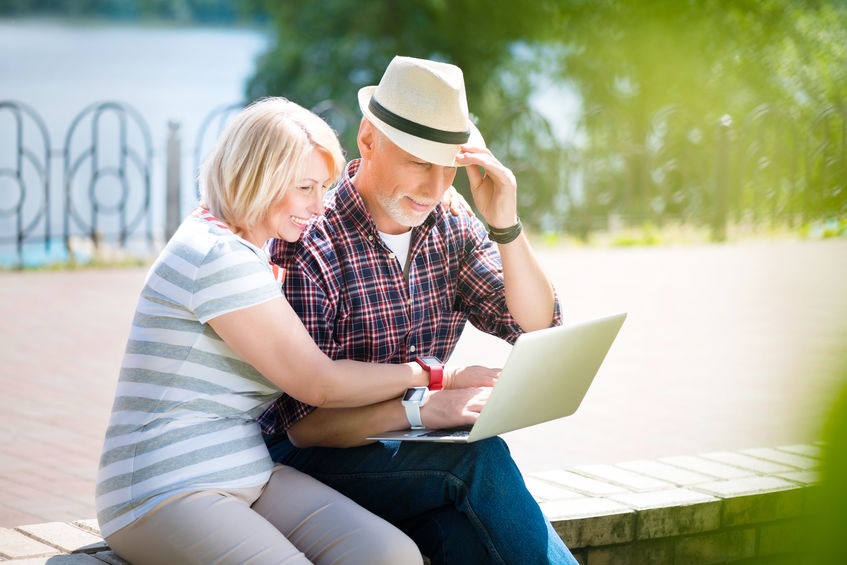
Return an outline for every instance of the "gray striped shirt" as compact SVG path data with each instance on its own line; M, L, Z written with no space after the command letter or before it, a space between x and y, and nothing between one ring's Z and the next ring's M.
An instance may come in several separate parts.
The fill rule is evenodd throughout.
M135 521L165 499L179 493L200 488L244 488L266 483L273 465L255 420L281 392L251 366L240 359L205 323L214 317L281 297L280 285L275 279L265 252L239 237L221 225L193 215L185 221L152 266L139 299L128 340L100 462L96 493L97 517L104 537Z

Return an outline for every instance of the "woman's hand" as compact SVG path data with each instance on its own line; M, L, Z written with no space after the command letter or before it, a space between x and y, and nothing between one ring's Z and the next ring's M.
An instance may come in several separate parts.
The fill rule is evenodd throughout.
M458 216L462 214L472 216L474 213L470 205L464 197L451 185L445 192L443 196L441 205L454 216Z

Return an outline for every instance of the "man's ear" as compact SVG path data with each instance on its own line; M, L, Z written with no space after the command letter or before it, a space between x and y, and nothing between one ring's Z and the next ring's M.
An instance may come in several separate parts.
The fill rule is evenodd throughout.
M377 140L376 131L374 127L367 119L363 119L360 125L357 136L357 143L360 154L363 158L369 158L374 150Z

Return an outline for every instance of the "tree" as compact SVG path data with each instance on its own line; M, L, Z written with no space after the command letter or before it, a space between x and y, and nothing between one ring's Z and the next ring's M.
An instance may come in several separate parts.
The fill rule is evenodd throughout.
M266 95L283 95L308 107L330 100L335 117L347 151L355 154L355 133L360 115L356 102L356 93L360 87L377 83L390 60L397 54L450 62L463 68L471 112L479 117L484 131L485 119L495 115L512 100L528 97L530 85L503 76L502 72L511 60L514 43L529 37L550 17L553 4L548 2L493 2L482 0L393 0L362 2L358 0L325 0L321 2L279 2L268 0L265 5L277 31L277 42L261 59L256 73L248 84L247 94L250 99Z
M728 190L739 215L765 208L770 216L795 214L799 199L816 206L815 212L847 210L844 184L823 187L819 167L804 176L798 162L804 143L819 144L822 134L811 131L817 116L829 106L843 108L847 61L847 13L843 2L776 0L739 1L735 0L601 0L562 3L552 30L568 30L559 50L557 72L575 86L583 101L584 155L606 164L596 168L581 189L584 216L602 216L613 210L638 220L654 219L674 210L684 216L691 208L711 206L717 190ZM720 171L715 172L727 125L736 134L732 166L751 177L744 183L736 176L729 187L716 187ZM817 159L831 169L838 146L831 141L839 123L822 124L829 137ZM846 165L842 156L837 166L842 178ZM549 43L558 42L555 31ZM826 176L838 177L832 169Z
M277 30L277 42L263 57L247 88L248 98L281 94L310 107L320 103L351 156L356 156L355 133L360 116L355 93L360 87L376 83L393 55L408 55L452 62L464 69L470 108L490 146L516 173L522 188L521 213L531 225L558 229L582 222L583 232L596 223L595 218L613 213L639 221L672 215L684 219L709 217L721 177L730 179L728 207L756 206L772 214L794 213L799 201L816 215L837 209L847 214L846 165L837 120L820 124L815 134L810 126L826 108L843 108L847 68L847 12L844 1L804 0L563 0L498 2L493 0L326 0L322 2L263 2ZM574 137L562 141L532 96L540 88L573 90L581 101L581 115ZM726 155L727 132L742 136L754 133L769 119L772 133L755 134L777 138L765 148L758 139L733 141L755 145L748 155L728 154L743 163L723 163L727 167L771 167L745 184L714 168ZM810 135L822 171L789 171L806 139Z

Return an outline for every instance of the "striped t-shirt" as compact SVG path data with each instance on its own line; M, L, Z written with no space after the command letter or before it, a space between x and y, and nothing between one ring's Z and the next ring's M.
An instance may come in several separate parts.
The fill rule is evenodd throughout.
M129 336L101 458L96 491L97 517L104 537L140 518L164 499L184 491L202 488L240 488L261 485L269 479L272 463L256 420L281 391L235 354L206 323L217 316L281 297L280 285L264 251L241 238L203 211L186 219L151 268L140 297Z

